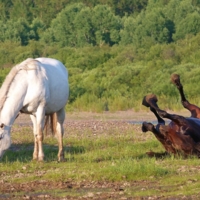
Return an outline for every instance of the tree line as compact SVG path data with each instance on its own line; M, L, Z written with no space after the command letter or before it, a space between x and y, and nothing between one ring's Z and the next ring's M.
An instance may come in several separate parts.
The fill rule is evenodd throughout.
M74 108L86 110L122 110L131 108L140 109L141 99L144 94L148 92L155 92L163 98L166 104L168 95L174 99L173 103L177 101L176 93L172 87L167 87L168 80L165 76L175 71L183 73L183 77L192 76L196 77L198 73L193 74L193 69L198 72L198 68L200 60L198 57L199 49L200 15L199 10L200 4L200 0L120 0L122 1L114 0L62 0L58 1L48 0L41 1L37 0L29 0L25 1L17 0L0 0L0 65L1 69L0 82L2 82L9 68L15 64L20 62L28 57L38 57L43 56L56 58L62 61L69 69L71 93L70 100L70 105ZM188 92L186 86L186 91L197 101L198 94L195 94L196 89L192 87L193 83L189 81ZM171 107L169 103L166 106Z
M113 0L107 1L103 0L95 1L86 0L75 3L69 0L62 0L58 2L47 0L43 1L33 0L24 1L16 0L1 0L0 5L1 10L0 23L1 27L0 32L0 41L4 42L8 40L15 42L20 42L21 45L27 45L31 40L44 42L50 44L57 44L61 47L67 46L74 47L82 47L88 45L96 45L101 46L106 44L111 46L117 44L127 45L131 43L140 47L157 43L171 43L183 38L188 34L196 35L200 30L200 24L199 1L183 0L184 1L174 0L161 0L137 1L139 0L119 1Z

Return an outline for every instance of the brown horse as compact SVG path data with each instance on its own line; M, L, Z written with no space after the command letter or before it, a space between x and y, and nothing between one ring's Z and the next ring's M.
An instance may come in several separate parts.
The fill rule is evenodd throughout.
M147 107L150 107L150 109L155 115L159 123L155 126L151 123L143 122L142 127L143 132L151 131L155 136L163 145L167 153L172 153L174 154L182 152L185 155L195 155L200 157L200 117L200 108L194 105L189 103L186 99L183 91L183 87L180 81L180 76L174 73L171 77L172 81L176 86L180 93L183 106L191 112L191 117L185 117L178 115L170 114L165 111L160 109L157 104L157 97L153 94L148 95L144 97L142 104ZM171 122L166 126L163 118L171 119ZM157 153L151 152L148 154L151 156Z

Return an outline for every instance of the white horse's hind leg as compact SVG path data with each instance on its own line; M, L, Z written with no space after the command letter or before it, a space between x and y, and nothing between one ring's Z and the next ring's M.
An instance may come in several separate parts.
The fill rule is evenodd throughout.
M34 149L33 156L33 160L37 160L38 158L38 145L36 136L37 132L37 128L36 117L34 115L30 115L31 121L32 119L33 127L34 141Z
M63 138L64 130L63 125L65 118L65 112L64 108L60 110L57 113L57 122L56 131L56 135L58 142L59 149L58 154L58 161L64 161L64 155L63 142Z

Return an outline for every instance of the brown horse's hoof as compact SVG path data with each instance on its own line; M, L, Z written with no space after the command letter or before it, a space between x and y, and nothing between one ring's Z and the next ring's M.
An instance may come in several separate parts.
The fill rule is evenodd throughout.
M172 74L171 77L171 79L172 83L176 85L177 86L181 85L180 84L180 75L176 74Z
M145 107L150 107L150 106L149 102L152 101L157 102L158 100L156 96L157 95L151 94L144 96L142 103L142 105L147 106Z
M150 123L144 122L143 121L142 128L142 132L153 131L154 125Z

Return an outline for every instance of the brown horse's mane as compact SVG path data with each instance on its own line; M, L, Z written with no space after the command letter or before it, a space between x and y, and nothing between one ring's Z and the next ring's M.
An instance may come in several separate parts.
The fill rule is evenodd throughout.
M14 80L15 77L18 72L19 71L25 69L25 70L29 70L36 69L35 66L35 62L39 62L31 58L29 58L27 59L23 62L15 66L11 69L9 73L6 77L0 89L0 111L1 111L4 104L6 100L8 92L13 80ZM28 67L28 64L32 64L30 65Z

